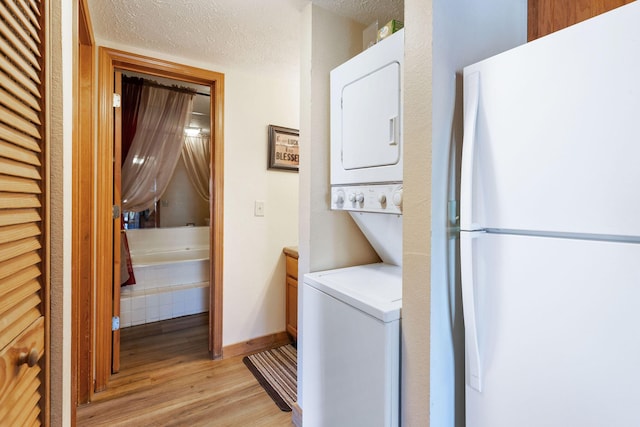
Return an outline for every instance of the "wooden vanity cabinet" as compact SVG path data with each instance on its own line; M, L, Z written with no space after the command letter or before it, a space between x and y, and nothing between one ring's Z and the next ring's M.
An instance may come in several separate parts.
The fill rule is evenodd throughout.
M285 255L286 271L285 285L286 305L286 330L293 340L297 342L298 298L298 255L297 248L290 247L286 247L283 251Z

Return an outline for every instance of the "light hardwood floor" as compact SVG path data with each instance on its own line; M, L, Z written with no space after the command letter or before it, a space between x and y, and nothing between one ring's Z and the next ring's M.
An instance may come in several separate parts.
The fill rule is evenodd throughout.
M141 336L140 332L149 333L148 328L123 333L121 352L121 371L113 376L106 391L96 394L92 403L77 409L77 426L243 426L291 426L291 412L281 412L242 362L242 356L216 361L210 361L207 348L207 325L199 325L185 330L169 331L157 330L153 336Z

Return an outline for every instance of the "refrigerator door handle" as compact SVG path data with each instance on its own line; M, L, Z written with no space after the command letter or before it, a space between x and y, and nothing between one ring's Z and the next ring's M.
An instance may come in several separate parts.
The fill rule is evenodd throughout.
M478 225L473 223L474 218L473 209L473 203L474 199L473 190L473 180L475 157L476 129L479 103L480 80L480 76L479 72L475 72L464 77L464 112L463 140L461 170L460 217L460 226L462 230L476 230L482 228Z
M467 233L469 232L461 232L461 276L463 308L463 315L465 327L465 342L468 365L468 374L467 378L469 386L480 392L482 391L482 374L480 360L480 353L478 343L478 334L476 320L475 287L474 251L475 241L479 232Z

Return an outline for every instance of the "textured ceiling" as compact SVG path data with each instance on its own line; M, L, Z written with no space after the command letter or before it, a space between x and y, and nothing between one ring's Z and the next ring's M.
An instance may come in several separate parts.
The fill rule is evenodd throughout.
M220 65L225 67L243 69L298 79L299 70L300 34L301 12L310 0L88 0L94 33L99 42L110 42ZM404 0L313 0L314 4L338 14L368 25L377 19L381 25L393 18L403 20Z
M299 79L299 65L301 12L310 0L88 0L94 33L100 43L108 42L224 66L294 79ZM380 26L392 19L403 19L404 0L313 0L313 4L366 25L378 20ZM195 102L191 125L203 128L207 133L209 126L207 97L197 96ZM176 84L154 77L151 79L167 84ZM209 88L199 88L199 92L205 92Z
M314 4L342 16L350 18L365 25L369 25L377 20L380 27L392 19L404 21L404 0L311 0Z

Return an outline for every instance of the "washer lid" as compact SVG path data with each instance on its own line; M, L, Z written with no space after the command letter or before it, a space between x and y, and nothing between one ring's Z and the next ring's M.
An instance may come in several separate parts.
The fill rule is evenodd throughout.
M304 283L317 289L358 309L386 323L401 318L402 296L402 267L381 263L339 269L323 271L305 274Z

